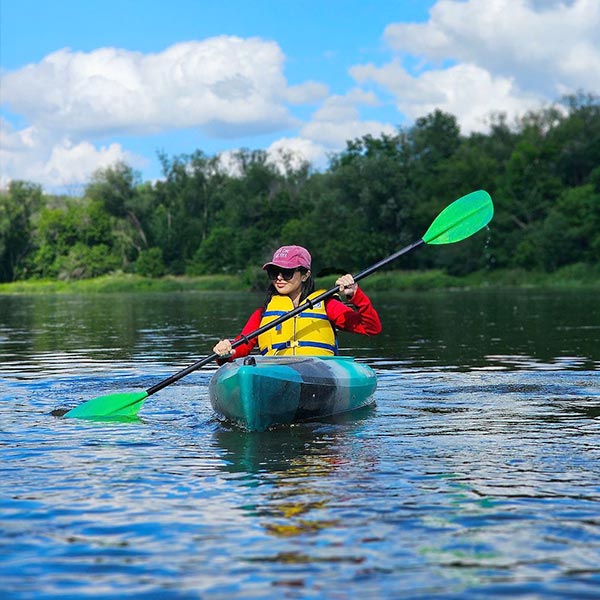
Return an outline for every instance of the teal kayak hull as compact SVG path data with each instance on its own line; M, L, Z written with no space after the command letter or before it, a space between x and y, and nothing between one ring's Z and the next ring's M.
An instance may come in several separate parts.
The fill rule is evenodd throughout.
M377 382L375 373L369 366L358 362L349 357L251 357L237 359L220 367L211 379L209 386L209 395L212 406L219 419L231 422L249 431L264 431L274 426L294 423L343 413L361 408L373 403Z

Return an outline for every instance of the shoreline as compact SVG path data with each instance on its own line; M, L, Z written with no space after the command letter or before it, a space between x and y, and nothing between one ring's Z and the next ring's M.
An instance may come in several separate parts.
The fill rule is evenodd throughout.
M416 291L479 288L600 288L600 268L576 263L552 273L536 272L520 270L504 270L477 272L464 276L453 276L439 270L423 271L389 271L376 273L361 281L360 285L367 291ZM206 291L225 292L243 292L260 291L265 276L261 272L233 275L167 276L160 278L149 278L124 273L102 276L97 278L71 281L49 280L26 280L0 284L0 295L37 294L94 294L103 293L196 292ZM335 282L336 276L316 277L317 288L331 289Z

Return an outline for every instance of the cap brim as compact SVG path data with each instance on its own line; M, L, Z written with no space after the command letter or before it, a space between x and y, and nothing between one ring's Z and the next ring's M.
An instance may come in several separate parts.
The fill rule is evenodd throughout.
M274 262L270 262L263 265L262 269L264 270L268 268L269 266L273 266L285 269L293 268L297 268L303 265L293 266L294 267L287 265L281 264Z
M305 265L301 264L293 264L295 265L276 263L278 262L269 262L265 264L264 264L262 268L264 270L268 268L269 266L273 266L278 267L284 269L290 269L303 268L310 269L310 267L306 267Z

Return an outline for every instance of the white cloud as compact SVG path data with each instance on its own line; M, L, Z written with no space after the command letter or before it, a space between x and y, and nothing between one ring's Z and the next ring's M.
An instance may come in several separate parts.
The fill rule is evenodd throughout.
M426 115L437 107L457 116L463 133L485 129L486 118L493 112L502 112L514 116L559 99L562 95L579 91L600 93L600 2L593 0L536 3L526 0L441 0L432 6L428 23L394 23L386 28L384 38L397 55L393 61L383 66L357 65L350 72L357 82L364 85L372 81L395 96L398 110L412 119ZM418 62L410 74L403 64L408 57Z
M86 141L75 143L64 137L60 142L53 146L49 159L41 166L44 180L53 186L63 186L72 183L80 183L87 182L90 176L95 170L113 165L120 160L134 166L140 164L141 160L123 149L120 144L112 143L98 148Z
M325 147L309 139L297 137L299 138L282 138L270 145L267 150L270 162L279 166L284 173L289 165L294 170L299 168L306 162L317 168L326 166L326 155L327 151Z
M361 118L359 109L361 105L373 106L377 104L377 100L374 94L356 88L344 95L336 95L329 97L313 115L311 121L305 124L300 131L301 138L308 139L320 144L329 151L339 150L344 148L347 141L369 134L377 136L383 133L394 133L395 129L392 125L375 121L366 121Z
M310 81L301 85L291 86L285 91L285 98L292 104L306 104L315 103L326 98L328 93L328 87L322 83Z
M87 53L61 49L47 56L40 62L6 74L2 78L3 103L14 113L23 116L29 126L18 132L3 131L2 152L2 181L27 177L51 187L70 180L85 181L94 170L104 166L111 160L133 158L117 143L96 147L95 143L113 134L146 135L181 128L198 128L207 136L226 138L262 134L299 126L298 121L291 116L285 103L317 102L327 94L327 88L313 81L288 88L283 73L284 56L276 43L253 38L221 36L201 41L193 41L176 44L159 53L146 55L118 48L103 48Z
M358 82L374 81L389 90L396 97L397 109L412 121L438 109L457 116L463 134L487 129L490 113L504 112L510 115L516 115L540 106L544 100L542 96L522 93L516 88L512 79L505 77L492 77L488 71L471 64L462 64L445 69L428 71L416 77L409 74L399 63L391 63L380 69L371 65L356 67L351 71Z
M362 120L360 116L360 105L375 106L378 102L373 93L354 88L344 95L335 95L328 97L314 113L309 121L300 128L298 137L281 138L269 146L268 153L270 161L285 170L287 160L292 168L298 168L303 162L307 162L317 169L321 169L327 166L330 154L344 149L348 140L356 139L368 134L378 136L384 133L393 134L396 130L392 125L375 121Z
M600 3L596 0L575 0L571 2L547 2L538 8L529 0L469 0L463 3L452 0L440 0L430 11L430 20L424 24L392 24L386 28L385 39L394 50L409 53L437 64L449 60L476 65L499 77L511 77L523 90L534 89L539 93L557 94L559 84L567 84L573 91L592 85L598 90L600 78Z
M363 120L360 116L360 105L374 106L378 103L374 94L355 88L345 95L335 95L327 98L320 108L315 111L310 120L299 130L299 136L281 138L273 143L267 148L268 160L279 167L284 173L288 168L297 169L305 162L318 169L327 168L330 154L344 149L347 141L367 135L379 136L383 133L393 135L397 129L390 124L375 121ZM235 151L220 153L220 165L230 174L239 175L240 171Z
M0 131L2 142L0 149L0 162L2 169L0 176L0 187L5 188L12 179L22 179L41 183L48 188L60 188L87 183L94 170L112 165L118 161L124 161L133 166L142 166L145 160L124 150L118 143L96 147L87 141L73 142L66 135L59 139L55 139L33 126L15 132L4 119L0 119Z
M219 136L219 128L213 124L239 128L238 135L247 127L253 132L262 127L269 131L290 125L293 121L281 100L286 92L286 83L283 73L283 55L278 45L255 38L245 39L222 36L201 41L178 43L160 53L147 55L116 48L103 48L87 53L63 49L46 56L41 62L4 75L2 83L4 101L34 124L43 123L45 127L60 130L76 137L109 132L146 134L173 128L197 127L210 129L211 135ZM298 85L294 93L308 95L322 92L313 85L305 89Z

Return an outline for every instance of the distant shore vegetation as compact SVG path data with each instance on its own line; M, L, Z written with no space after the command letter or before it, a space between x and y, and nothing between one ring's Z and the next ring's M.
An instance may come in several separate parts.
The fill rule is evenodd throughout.
M445 290L477 288L600 288L600 265L594 266L579 263L561 268L551 273L526 271L521 269L476 272L463 276L452 276L441 270L417 271L390 271L373 274L359 284L370 292ZM264 272L250 271L239 275L168 276L153 278L124 273L105 275L95 278L69 281L49 280L31 280L0 284L0 295L27 294L61 294L144 293L148 292L167 293L190 292L262 292L267 288ZM316 283L319 288L330 289L335 285L335 275L317 278Z
M437 110L393 135L367 136L347 142L345 150L331 157L327 170L320 172L288 155L283 168L269 162L266 152L243 150L237 153L237 172L225 171L217 156L207 156L201 151L173 157L160 154L163 178L147 183L129 166L121 162L93 174L81 197L48 195L35 182L13 181L0 195L0 293L22 290L75 291L219 289L257 289L263 276L260 267L281 244L300 244L311 250L316 273L355 273L419 239L440 211L454 200L476 189L486 189L494 199L495 217L487 229L458 244L435 248L427 247L402 257L391 271L373 274L363 285L372 289L415 289L494 285L576 285L597 283L600 258L600 102L596 96L579 93L509 124L503 115L490 116L489 133L461 134L455 116Z

